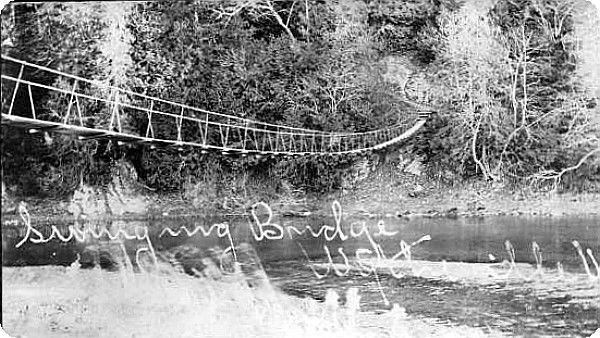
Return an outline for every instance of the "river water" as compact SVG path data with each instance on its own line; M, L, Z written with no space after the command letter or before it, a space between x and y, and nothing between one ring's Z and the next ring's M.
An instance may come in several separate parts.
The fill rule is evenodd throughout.
M324 299L327 290L334 290L342 296L351 286L359 289L362 311L380 312L389 309L393 303L399 303L412 316L432 318L442 323L465 325L502 330L510 335L526 337L564 336L569 337L588 337L600 326L600 279L592 258L600 259L600 217L546 217L424 218L409 219L401 218L340 218L332 217L274 217L267 223L267 215L254 219L250 216L204 216L104 221L94 225L130 229L140 227L149 229L150 242L158 252L186 243L205 248L217 245L224 248L230 245L230 238L222 234L228 230L234 243L248 242L255 248L272 283L283 291L294 296ZM3 222L3 265L71 264L85 244L53 240L43 245L26 242L17 249L14 245L25 236L25 228L20 224ZM394 262L404 274L396 277L382 267L374 275L357 264L356 253L382 264L387 261L377 258L377 245L388 259L395 256ZM184 226L190 230L199 227L207 229L216 224L227 224L226 228L214 228L210 234L199 232L190 237L185 235L174 237L160 232L167 227L174 230ZM70 221L59 224L35 224L36 229L49 236L49 226L54 225L66 232ZM574 244L574 240L578 241L588 265L588 271ZM410 256L396 254L420 239L424 240L410 247ZM351 230L357 235L360 229L368 230L368 235L351 236ZM331 261L337 264L339 275L327 264ZM140 243L132 243L128 248L138 248ZM328 231L319 233L323 226L329 226ZM263 233L258 230L257 224L263 224ZM538 248L538 268L534 246ZM308 227L313 230L299 234ZM257 242L256 236L266 236ZM333 231L337 224L339 233ZM340 238L340 232L348 238Z

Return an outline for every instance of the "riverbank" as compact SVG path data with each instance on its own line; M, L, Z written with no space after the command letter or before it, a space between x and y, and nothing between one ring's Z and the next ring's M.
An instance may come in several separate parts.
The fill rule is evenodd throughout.
M354 191L339 193L339 200L348 212L353 213L391 217L479 217L503 215L520 216L571 216L576 215L583 216L600 214L600 193L551 193L516 191L495 187L491 184L476 182L457 187L441 187L417 185L416 192L401 186L385 185L381 188L376 185Z
M179 192L159 193L141 183L133 166L125 161L118 162L113 169L113 180L105 187L101 188L82 185L72 195L61 200L36 197L21 198L15 197L14 189L3 189L2 200L2 218L18 217L18 205L24 202L32 219L94 218L152 218L168 216L227 214L237 215L250 213L253 206L260 202L267 204L274 214L285 216L331 215L331 206L334 201L340 202L344 214L383 218L394 217L480 217L501 215L522 216L590 216L600 214L600 192L579 193L535 190L527 186L515 187L476 179L461 180L450 175L444 179L424 174L425 168L420 162L407 160L384 164L379 159L373 162L357 163L352 169L348 170L340 188L328 193L311 193L302 188L293 186L282 178L271 178L263 180L233 177L221 187L205 182L185 185ZM266 212L265 207L258 212Z
M275 215L300 217L317 214L331 215L331 204L335 201L340 202L344 214L383 218L396 217L407 218L430 217L480 217L502 215L535 217L536 216L591 216L600 214L600 193L552 193L513 191L479 182L474 182L456 187L441 186L413 179L408 183L401 184L372 180L350 189L342 189L326 195L308 194L298 191L286 194L277 199L264 199L259 196L253 196L248 202L244 196L223 196L209 205L201 205L179 193L162 194L151 192L143 192L129 195L126 199L118 198L110 199L110 194L98 194L89 198L96 204L109 206L100 210L87 204L74 206L73 200L59 200L36 198L10 198L3 200L2 207L3 219L18 217L17 207L20 202L25 202L32 219L62 219L69 217L107 218L127 218L175 216L207 214L229 214L233 215L248 214L253 204L259 201L267 203Z

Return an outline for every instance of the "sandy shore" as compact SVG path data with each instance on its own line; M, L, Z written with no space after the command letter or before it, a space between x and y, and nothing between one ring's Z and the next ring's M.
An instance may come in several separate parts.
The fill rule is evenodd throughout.
M347 305L334 305L290 297L270 288L250 289L234 279L217 281L196 278L164 271L146 274L112 273L104 271L49 266L43 267L2 268L3 297L2 302L3 328L13 337L340 337L500 337L498 332L486 333L478 329L450 326L408 316L399 307L385 314L374 314L351 311Z

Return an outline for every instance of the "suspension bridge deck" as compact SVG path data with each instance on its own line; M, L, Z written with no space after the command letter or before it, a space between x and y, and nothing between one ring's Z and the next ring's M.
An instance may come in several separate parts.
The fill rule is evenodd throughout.
M415 117L412 121L373 131L353 133L327 132L267 123L209 111L170 101L137 93L69 74L2 55L3 71L1 76L3 90L2 125L28 129L31 133L43 131L73 135L81 140L104 139L127 143L147 144L152 147L171 146L200 148L204 151L220 151L227 153L289 155L315 155L359 153L388 147L412 136L424 125L430 112L416 112L409 115ZM138 128L127 128L133 124ZM146 130L141 134L135 130Z

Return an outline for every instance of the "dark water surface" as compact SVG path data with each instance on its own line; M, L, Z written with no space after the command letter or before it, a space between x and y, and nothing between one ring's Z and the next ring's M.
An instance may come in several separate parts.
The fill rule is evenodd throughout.
M590 257L586 256L593 278L586 274L583 262L572 242L577 239L584 251L589 247L596 258L600 259L600 217L541 218L487 217L486 218L434 219L417 219L408 221L400 219L385 219L386 230L399 232L393 237L382 236L375 239L389 257L399 251L398 241L403 240L409 243L429 234L432 240L416 245L411 251L413 260L483 263L489 263L491 253L498 262L511 257L505 248L505 240L513 245L516 263L528 263L532 266L521 279L474 284L457 281L407 276L397 279L388 274L380 275L380 286L373 276L364 277L357 273L342 277L332 274L318 281L306 260L272 262L267 264L268 272L275 284L286 292L302 297L307 296L322 299L328 289L333 289L342 295L349 287L359 287L362 309L376 311L386 307L380 294L381 289L392 303L397 303L406 308L407 313L465 325L499 329L513 335L527 337L589 337L600 325L600 280ZM542 250L544 276L529 276L536 263L532 248L534 240ZM342 243L350 257L357 248L370 248L367 240L361 238ZM562 264L565 274L561 276L556 268L558 261ZM353 220L364 221L368 224L377 224L372 220ZM333 261L342 262L337 256Z
M361 296L361 309L368 311L381 311L391 307L384 303L381 292L393 303L397 303L406 308L407 314L438 319L442 322L497 329L519 336L530 337L552 336L583 337L591 335L600 325L600 279L590 257L586 257L590 267L591 279L586 273L583 262L572 242L577 239L584 251L589 248L596 259L600 259L600 217L498 217L449 219L443 218L400 219L396 218L384 219L385 230L396 233L392 236L378 235L377 219L344 217L340 223L342 231L348 235L352 223L357 231L363 222L371 234L372 242L364 236L343 241L337 238L327 241L322 234L316 238L308 233L301 235L284 231L281 239L256 241L249 227L256 223L248 216L174 217L149 220L105 221L92 225L133 230L137 226L149 228L152 245L159 251L185 243L207 248L217 245L223 248L229 246L229 239L225 236L218 238L216 230L208 236L203 235L171 237L167 235L159 238L160 231L166 227L177 229L183 225L192 230L196 225L207 229L214 224L227 221L234 243L249 242L255 247L273 283L285 292L296 296L323 299L328 288L335 290L342 295L350 287L357 287ZM379 285L373 275L366 277L355 271L345 276L335 276L332 272L325 278L317 279L309 261L328 263L325 246L332 254L334 263L344 263L339 253L340 247L351 261L358 249L373 249L373 242L379 245L389 258L401 250L400 241L411 243L426 235L432 238L411 248L412 261L489 263L493 257L497 262L511 259L504 242L509 241L514 249L515 262L536 265L531 243L536 242L542 252L544 275L518 280L466 283L459 279L421 277L409 274L398 279L386 273L379 275ZM70 264L85 245L72 242L63 243L55 240L42 245L26 243L17 249L14 245L26 234L23 225L3 221L2 233L3 247L3 265ZM316 232L324 225L335 226L334 216L298 218L275 217L270 221L285 229L292 226L300 231L309 225ZM62 224L35 224L36 229L49 236L49 226L54 225L66 232L69 221ZM559 261L565 272L562 276L556 267ZM128 250L141 244L128 243ZM270 226L264 229L276 229Z

